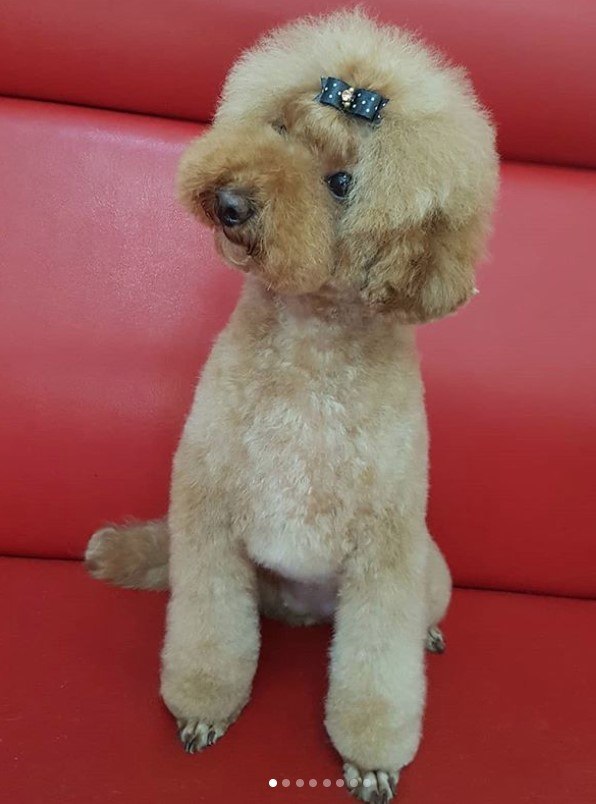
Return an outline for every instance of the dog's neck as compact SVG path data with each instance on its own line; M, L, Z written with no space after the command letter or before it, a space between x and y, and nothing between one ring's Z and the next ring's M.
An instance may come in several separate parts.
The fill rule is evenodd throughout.
M316 293L300 295L284 295L267 288L259 279L247 277L238 312L244 319L248 319L263 332L282 332L292 339L309 340L314 338L318 341L350 343L363 345L367 342L391 344L398 341L403 344L414 343L414 327L401 323L397 314L376 311L367 306L356 292L327 287Z

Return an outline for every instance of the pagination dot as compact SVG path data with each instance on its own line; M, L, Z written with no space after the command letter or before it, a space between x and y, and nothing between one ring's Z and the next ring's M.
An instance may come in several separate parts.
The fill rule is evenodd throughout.
M296 786L299 787L303 787L304 785L304 780L300 779L297 779L296 782Z
M331 780L329 779L324 779L322 783L324 787L328 787L327 788L331 786Z
M344 786L344 780L342 779L337 779L336 782L336 786L340 788Z
M289 787L290 785L290 780L288 779L283 779L282 782L282 786L285 787Z
M277 780L273 778L269 780L269 785L272 789L273 788L277 786Z
M309 782L309 786L313 788L317 786L317 780L315 779L310 779Z

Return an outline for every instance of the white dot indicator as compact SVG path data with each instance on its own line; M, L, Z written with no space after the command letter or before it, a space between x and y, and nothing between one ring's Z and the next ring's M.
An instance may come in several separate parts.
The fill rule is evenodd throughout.
M302 787L304 786L304 780L300 779L297 779L296 782L296 786L301 788Z
M328 788L329 787L331 786L331 780L329 779L324 779L322 783L324 787Z
M336 781L336 785L339 789L340 788L344 786L344 780L342 779L337 779Z
M317 780L315 779L310 779L309 781L309 785L312 789L313 788L317 786Z
M277 780L272 778L272 779L269 780L269 785L272 789L273 788L277 786Z
M283 779L282 782L282 786L285 787L289 787L290 785L290 780L288 779Z

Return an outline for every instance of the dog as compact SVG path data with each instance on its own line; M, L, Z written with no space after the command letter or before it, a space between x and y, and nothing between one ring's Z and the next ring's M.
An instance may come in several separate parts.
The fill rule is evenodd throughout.
M171 588L162 658L161 696L176 719L185 750L195 752L219 740L247 703L259 656L259 613L298 625L334 620L325 726L342 760L347 787L362 801L388 801L394 794L400 770L411 762L419 745L425 697L424 648L440 652L445 644L439 626L451 594L450 570L426 526L428 443L422 384L414 337L415 326L453 313L475 295L474 269L484 252L497 185L498 164L493 126L464 73L402 30L381 26L358 10L295 22L268 35L240 58L228 75L211 131L189 145L179 165L178 195L189 212L214 231L218 254L247 275L239 303L205 365L174 461L168 521L103 528L92 536L85 557L92 576L133 588Z

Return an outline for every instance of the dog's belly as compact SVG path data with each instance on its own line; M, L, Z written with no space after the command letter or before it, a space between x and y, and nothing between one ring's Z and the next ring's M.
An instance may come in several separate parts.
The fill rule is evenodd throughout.
M334 614L337 600L338 582L335 574L321 579L315 583L302 583L282 578L281 595L283 604L293 613L304 617L310 617L318 621L331 619Z

